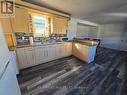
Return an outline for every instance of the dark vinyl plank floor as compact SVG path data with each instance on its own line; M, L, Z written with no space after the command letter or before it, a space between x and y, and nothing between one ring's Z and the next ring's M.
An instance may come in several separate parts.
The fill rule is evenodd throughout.
M90 65L78 59L73 56L68 57L59 59L49 62L36 66L21 70L21 74L18 76L18 80L22 94L23 95L127 95L127 52L112 50L114 49L110 49L99 47L98 47L94 62L93 61Z

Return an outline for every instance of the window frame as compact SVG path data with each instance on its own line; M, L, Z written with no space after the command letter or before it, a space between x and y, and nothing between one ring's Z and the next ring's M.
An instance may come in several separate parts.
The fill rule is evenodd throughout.
M31 20L32 24L31 22L32 25L31 25L34 37L44 37L42 36L46 37L49 37L49 32L47 28L48 26L48 20L46 15L43 15L35 13L30 13L31 17L32 22ZM38 32L38 35L35 31L35 27L34 20L35 15L36 17L45 18L46 22L45 27L44 35L40 33L40 35Z
M46 17L39 16L35 16L34 14L33 18L32 22L33 21L34 31L34 36L37 37L41 37L45 36L45 35L47 31L46 30L47 30L46 27L47 26L46 23L47 25ZM35 28L35 21L34 21L36 18L34 17L37 17L41 19L42 18L43 19L44 17L45 23L45 30L44 28L45 31L42 33L37 32Z

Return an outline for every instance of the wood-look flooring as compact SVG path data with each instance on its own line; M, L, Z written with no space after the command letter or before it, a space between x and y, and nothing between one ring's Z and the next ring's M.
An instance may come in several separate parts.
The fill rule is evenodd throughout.
M22 95L127 95L127 52L118 51L110 49L99 47L97 50L96 56L94 61L90 64L88 64L72 56L60 59L49 62L36 66L22 70L20 76L19 74L18 79Z

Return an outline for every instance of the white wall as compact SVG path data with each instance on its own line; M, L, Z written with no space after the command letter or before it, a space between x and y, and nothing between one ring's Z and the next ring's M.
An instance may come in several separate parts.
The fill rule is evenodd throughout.
M82 24L77 24L77 28L76 37L79 38L88 38L89 27Z
M70 40L71 39L74 37L86 37L94 39L99 38L97 39L101 39L101 46L104 47L110 48L114 49L127 51L127 25L126 23L116 24L105 24L101 25L86 21L80 20L75 18L71 18L70 22L69 20L68 28L68 32L67 36ZM96 26L94 27L89 29L82 26L78 26L78 23L81 23L87 25ZM84 31L86 32L81 32ZM97 28L99 29L96 29Z
M72 17L68 23L68 28L67 37L70 39L74 39L72 38L76 37L77 27L77 19L73 18Z
M76 37L76 34L79 37L80 35L82 38L83 36L81 36L82 34L85 34L88 35L88 33L87 34L86 33L81 32L81 30L85 30L85 28L83 28L83 26L78 26L78 23L84 24L84 25L89 25L89 26L100 26L97 24L92 22L86 21L85 20L80 20L80 19L72 18L70 20L68 24L68 33L67 33L67 36L69 39L71 39L73 38ZM80 33L78 34L78 30L77 29L79 29ZM79 28L81 28L80 30ZM88 28L87 28L88 29ZM88 31L88 30L87 31Z
M88 38L95 39L99 38L98 37L98 26L96 27L90 27L88 33Z
M126 50L127 52L127 38L126 40L127 36L127 31L125 29L125 24L103 24L105 25L100 25L99 28L99 37L101 40L101 46L104 47L115 49L122 50Z
M81 38L86 38L97 39L98 37L98 27L96 26L90 26L81 24L77 24L77 28L76 37Z

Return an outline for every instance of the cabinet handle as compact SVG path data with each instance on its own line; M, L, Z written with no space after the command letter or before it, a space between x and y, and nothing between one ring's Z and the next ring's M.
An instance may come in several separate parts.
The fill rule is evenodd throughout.
M44 52L44 57L45 55L45 50Z
M48 55L48 50L47 52L47 57Z
M5 73L10 62L8 61L3 70L1 74L0 75L0 80L1 80L4 74Z
M32 57L34 61L34 55L32 53Z

